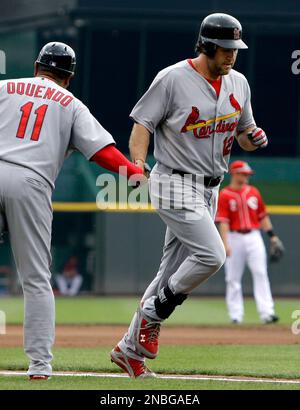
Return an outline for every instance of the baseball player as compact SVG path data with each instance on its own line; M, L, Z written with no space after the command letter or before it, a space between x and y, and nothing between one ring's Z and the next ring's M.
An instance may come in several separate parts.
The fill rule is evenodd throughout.
M24 330L24 345L25 351L30 360L28 374L31 380L47 379L52 374L51 363L52 355L51 351L54 339L54 300L50 280L50 265L51 261L50 248L52 215L51 196L56 178L63 164L65 157L75 150L80 151L86 158L112 171L118 172L119 166L127 166L127 176L142 173L141 169L126 159L114 146L114 139L91 114L86 106L67 90L75 69L75 53L68 45L53 41L43 47L34 66L34 77L0 81L0 231L7 227L18 272L24 293L25 307Z
M111 353L111 360L132 377L150 377L154 375L145 365L145 358L154 359L158 353L158 337L161 323L171 315L177 305L181 305L192 291L220 269L226 258L224 246L214 222L219 186L227 169L231 148L235 137L243 150L252 151L267 145L267 137L262 129L257 128L252 114L249 85L245 77L233 69L238 50L248 48L242 39L242 27L238 20L229 15L218 13L207 16L202 22L196 47L197 57L182 61L159 72L150 87L133 109L130 115L134 123L129 145L132 159L142 169L147 155L150 134L154 133L155 142L154 155L157 162L150 176L150 192L152 203L164 203L164 193L171 186L170 197L178 195L180 185L187 180L192 192L192 196L181 195L183 206L179 210L177 206L157 206L158 213L167 226L162 258L158 273L143 295L141 302L127 332ZM163 189L155 189L158 179ZM194 203L202 204L195 208Z
M258 189L248 184L249 176L255 172L250 167L245 161L234 161L229 168L231 176L230 184L220 191L219 201L216 222L220 223L219 229L225 248L227 258L225 264L226 286L226 299L229 315L233 323L239 323L243 322L244 310L241 281L246 263L249 267L253 278L255 301L260 318L263 323L273 323L279 320L275 313L267 271L267 258L265 246L260 231L260 227L270 236L271 248L282 249L282 244L279 238L275 235L271 221L267 213L265 205Z

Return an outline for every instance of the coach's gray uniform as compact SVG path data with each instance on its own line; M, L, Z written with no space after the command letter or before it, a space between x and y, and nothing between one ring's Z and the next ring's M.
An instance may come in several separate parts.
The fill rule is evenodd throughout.
M136 122L146 127L155 137L154 155L157 162L151 174L150 183L150 196L160 216L167 226L163 255L158 273L147 289L142 299L142 309L144 314L151 321L161 321L155 312L154 301L160 289L168 284L174 294L182 293L187 294L213 274L223 265L226 256L222 241L214 224L219 186L201 189L201 185L196 186L195 181L202 181L201 176L222 177L227 168L232 144L237 133L254 124L250 100L250 90L247 81L243 75L234 70L222 78L222 83L219 98L210 83L197 72L188 61L183 61L161 71L130 114L131 118ZM158 181L167 180L172 175L173 190L181 186L183 178L180 174L173 174L173 170L180 171L197 176L190 183L193 189L193 197L184 198L184 206L180 209L164 209L158 204L163 198L162 189L157 189ZM141 360L142 356L136 351L134 340L137 326L135 314L128 332L119 344L120 348L130 357ZM199 206L195 207L195 197Z
M50 363L52 356L51 350L54 340L55 311L53 294L50 282L50 271L51 257L50 252L52 213L51 196L55 180L66 156L74 150L81 151L88 160L99 150L109 144L114 143L112 136L105 130L91 114L86 106L65 89L48 79L39 77L0 81L0 207L1 221L6 220L13 252L25 299L24 342L25 351L30 359L28 375L51 375L52 370Z

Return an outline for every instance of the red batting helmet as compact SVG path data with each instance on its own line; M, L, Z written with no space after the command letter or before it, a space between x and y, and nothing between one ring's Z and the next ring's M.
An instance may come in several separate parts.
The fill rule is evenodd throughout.
M253 174L254 172L247 162L239 160L236 160L230 164L229 169L230 174L234 174L239 173L249 175Z

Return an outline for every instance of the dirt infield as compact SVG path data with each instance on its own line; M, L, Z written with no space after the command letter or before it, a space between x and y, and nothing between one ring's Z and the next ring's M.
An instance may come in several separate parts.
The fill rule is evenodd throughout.
M204 327L187 327L168 326L162 327L160 342L163 345L194 345L209 344L213 345L226 344L300 344L300 336L292 334L290 327L286 326L274 325L248 326L226 326L214 327L210 326ZM126 326L88 326L70 325L66 326L58 325L56 328L56 347L89 347L112 346L119 340L126 330ZM22 346L23 340L23 330L22 326L9 325L6 330L6 334L0 336L0 347L18 347Z

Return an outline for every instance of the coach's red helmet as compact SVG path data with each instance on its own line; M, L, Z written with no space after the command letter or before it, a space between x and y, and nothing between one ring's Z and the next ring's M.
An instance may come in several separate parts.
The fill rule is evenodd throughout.
M253 174L254 172L247 162L239 160L236 160L230 164L229 169L230 174L234 174L239 173L249 175Z

